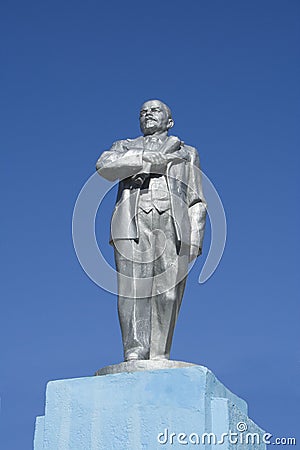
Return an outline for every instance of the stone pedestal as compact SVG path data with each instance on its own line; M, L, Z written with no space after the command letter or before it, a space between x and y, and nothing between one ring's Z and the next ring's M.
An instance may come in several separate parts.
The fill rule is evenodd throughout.
M45 417L37 417L34 444L34 450L143 450L195 448L231 450L262 450L266 448L263 442L263 431L248 418L246 403L223 386L207 368L194 365L188 367L126 372L86 378L52 381L47 384Z

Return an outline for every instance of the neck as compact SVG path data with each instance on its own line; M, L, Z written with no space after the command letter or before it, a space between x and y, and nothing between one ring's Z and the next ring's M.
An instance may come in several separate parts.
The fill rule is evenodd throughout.
M148 137L153 136L160 138L161 140L165 140L166 139L168 135L168 131L166 130L164 131L158 131L151 134L144 135L144 137Z

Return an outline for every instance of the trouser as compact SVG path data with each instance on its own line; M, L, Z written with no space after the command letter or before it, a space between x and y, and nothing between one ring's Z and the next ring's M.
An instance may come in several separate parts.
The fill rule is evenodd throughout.
M173 220L170 214L170 210L160 213L154 208L147 213L140 209L138 213L139 238L138 242L131 240L119 240L114 242L116 266L118 274L118 310L123 342L125 360L132 359L169 359L174 329L178 315L185 286L188 266L188 248L182 248L178 249Z

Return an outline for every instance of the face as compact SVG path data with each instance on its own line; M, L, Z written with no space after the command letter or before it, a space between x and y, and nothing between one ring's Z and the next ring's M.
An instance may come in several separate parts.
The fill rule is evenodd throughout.
M140 112L140 124L141 130L144 135L151 135L155 133L160 133L168 130L173 124L173 120L168 117L168 114L164 106L161 102L156 100L152 100L145 103L143 105Z

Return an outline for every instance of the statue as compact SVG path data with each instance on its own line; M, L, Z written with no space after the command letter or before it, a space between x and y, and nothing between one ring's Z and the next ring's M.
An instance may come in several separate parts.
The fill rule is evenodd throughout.
M99 174L110 181L119 180L119 186L116 204L111 223L111 235L110 242L114 247L116 267L118 274L118 310L123 342L125 361L142 360L169 360L173 334L184 291L189 263L201 254L206 215L206 205L202 190L198 151L184 143L178 138L167 134L174 124L169 106L158 100L150 100L143 104L140 113L140 125L143 135L137 138L116 141L109 151L104 151L97 162L96 167Z

